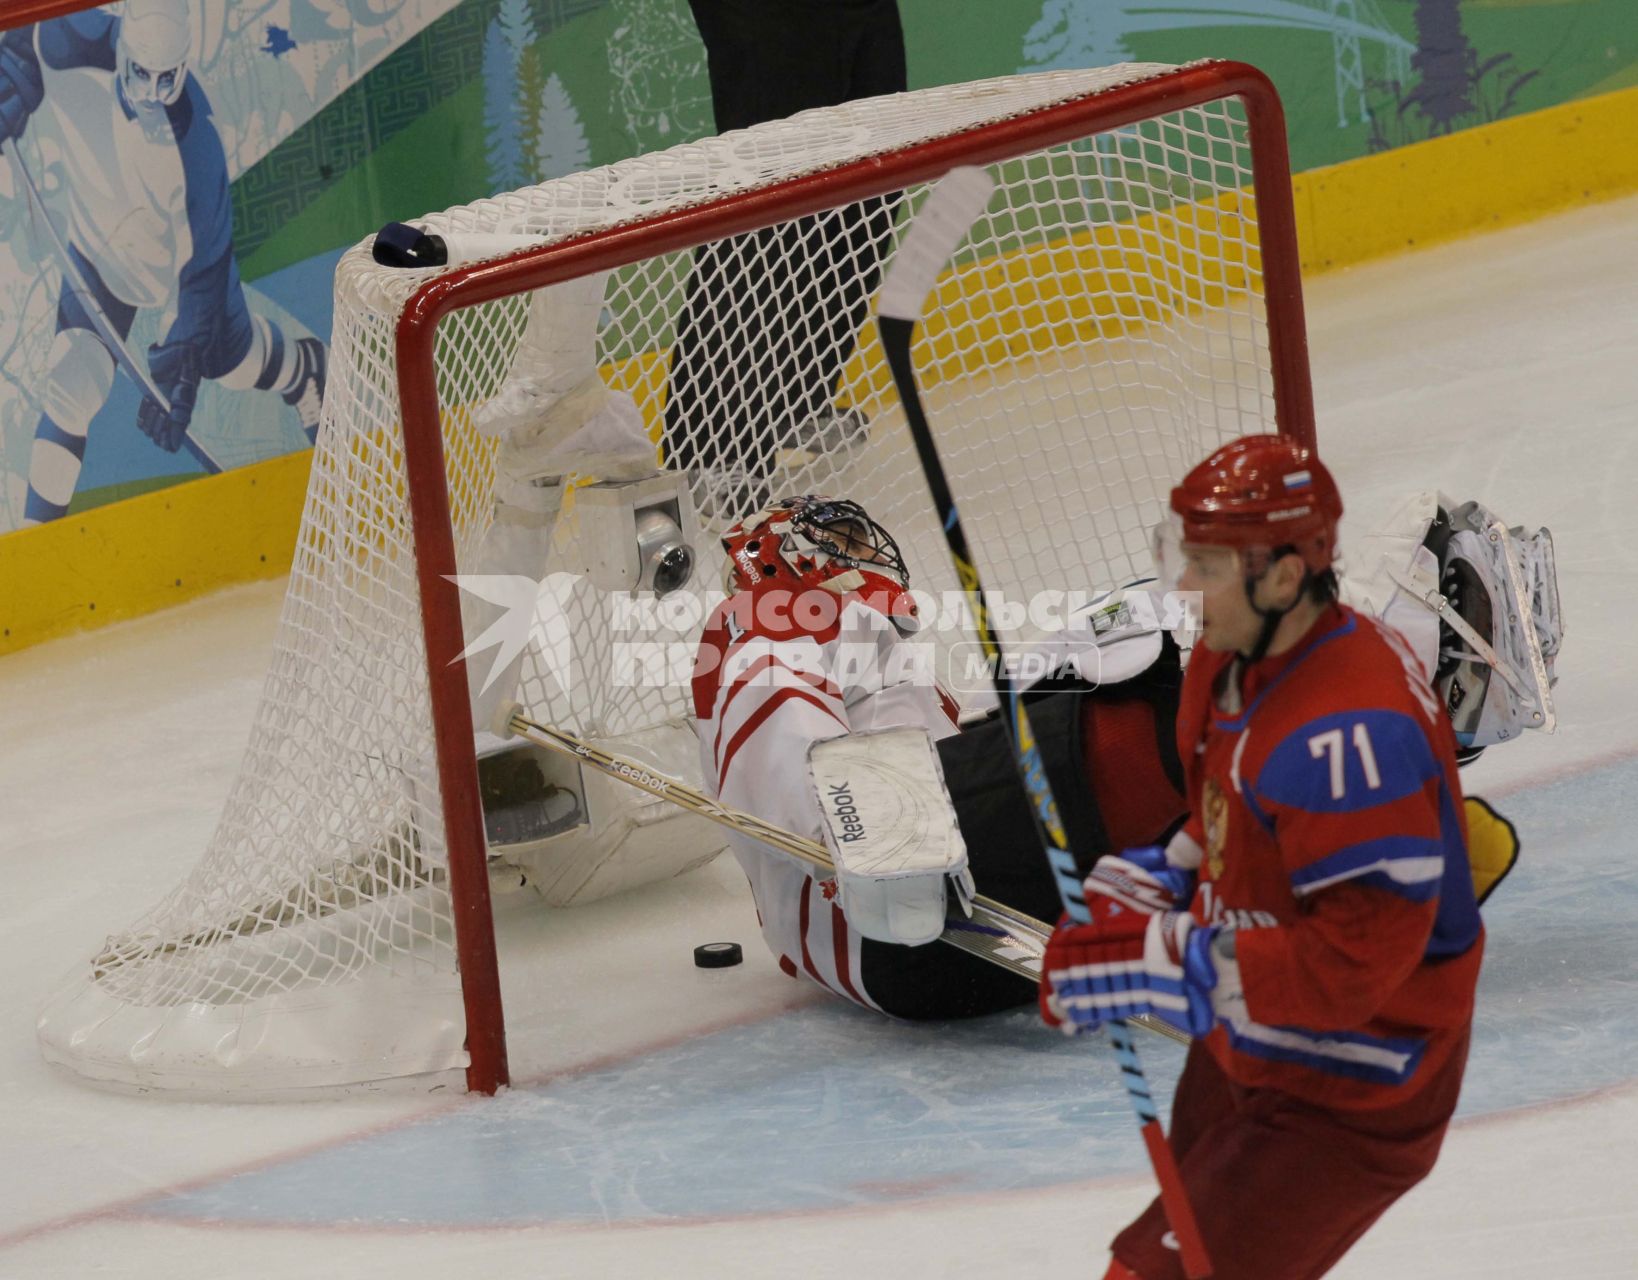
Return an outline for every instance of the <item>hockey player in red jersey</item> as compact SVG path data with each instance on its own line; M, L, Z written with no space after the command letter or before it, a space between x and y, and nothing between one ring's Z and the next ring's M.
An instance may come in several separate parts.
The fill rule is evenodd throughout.
M1175 1098L1170 1139L1219 1280L1305 1280L1325 1274L1384 1210L1432 1169L1461 1085L1484 938L1466 851L1467 835L1451 720L1400 632L1337 602L1336 533L1342 505L1332 478L1313 452L1279 436L1250 436L1218 450L1172 491L1172 520L1156 535L1163 576L1200 595L1202 634L1185 674L1177 732L1191 816L1169 844L1103 859L1085 882L1093 924L1059 927L1043 963L1042 1008L1047 1021L1077 1032L1141 1013L1156 1014L1195 1036ZM1110 1280L1169 1280L1184 1273L1158 1200L1114 1240Z

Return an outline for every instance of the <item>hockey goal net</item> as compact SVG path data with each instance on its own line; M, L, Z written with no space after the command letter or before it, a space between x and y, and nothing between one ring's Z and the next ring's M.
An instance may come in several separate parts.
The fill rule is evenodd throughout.
M481 429L486 406L548 355L530 323L553 288L595 278L587 339L604 385L633 397L667 473L684 475L666 512L693 536L701 566L685 596L701 597L720 580L712 533L779 490L855 497L899 538L917 585L937 594L955 587L870 317L880 271L931 183L956 164L987 165L998 187L930 299L914 352L932 421L987 588L1019 601L1042 589L1117 587L1147 572L1149 532L1175 479L1213 445L1248 431L1280 429L1311 438L1311 410L1283 118L1268 81L1239 63L1136 65L1005 78L843 105L587 171L425 218L420 225L451 237L485 232L538 236L538 246L502 259L435 271L378 267L366 242L341 259L324 416L274 656L241 770L201 862L160 904L109 941L41 1016L46 1056L89 1079L135 1087L267 1091L466 1068L469 1087L490 1091L507 1078L480 802L457 575L478 564L494 510L495 438ZM620 679L602 597L542 596L573 670L530 654L516 694L534 719L640 746L686 723L687 671ZM579 571L608 552L576 519L594 509L595 486L570 497L553 548L556 566ZM692 753L654 749L655 768L691 769ZM966 637L934 629L946 650ZM675 640L690 644L685 610Z

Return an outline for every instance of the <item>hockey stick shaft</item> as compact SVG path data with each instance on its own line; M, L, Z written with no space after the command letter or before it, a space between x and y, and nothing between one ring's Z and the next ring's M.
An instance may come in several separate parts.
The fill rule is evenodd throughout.
M934 186L899 247L882 287L878 321L882 345L957 576L971 612L982 649L993 670L993 682L1021 779L1031 799L1038 832L1069 919L1078 923L1090 922L1081 879L1021 697L1004 667L1000 645L984 603L984 591L921 400L910 354L912 338L926 299L945 264L988 203L994 184L983 169L957 168ZM1174 1156L1166 1142L1157 1110L1126 1024L1117 1019L1108 1024L1125 1087L1143 1133L1168 1221L1179 1243L1185 1273L1189 1280L1204 1280L1213 1273Z
M834 873L834 863L824 846L715 799L703 792L562 730L530 719L514 705L506 714L505 727L509 733L528 742L555 751L737 833L759 841L807 863L826 874ZM951 915L940 940L1034 982L1039 980L1041 957L1051 931L1048 925L998 901L977 894L971 917ZM1169 1039L1186 1042L1188 1037L1160 1020L1144 1020L1144 1027Z

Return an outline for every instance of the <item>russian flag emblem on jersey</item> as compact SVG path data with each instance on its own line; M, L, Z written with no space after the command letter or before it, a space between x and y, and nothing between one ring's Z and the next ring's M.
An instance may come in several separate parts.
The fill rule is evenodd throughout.
M1287 474L1284 478L1284 485L1288 492L1299 491L1310 487L1312 482L1311 471L1303 470Z

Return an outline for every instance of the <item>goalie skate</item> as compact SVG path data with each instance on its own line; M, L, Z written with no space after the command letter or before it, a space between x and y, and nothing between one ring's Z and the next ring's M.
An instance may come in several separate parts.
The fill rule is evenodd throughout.
M1433 682L1444 701L1465 759L1471 759L1486 746L1510 740L1529 727L1552 731L1557 723L1550 690L1556 680L1553 667L1563 636L1551 535L1545 528L1527 536L1520 526L1510 529L1477 501L1456 504L1442 496L1420 546L1438 559L1438 586L1431 586L1425 564L1417 571L1389 570L1389 576L1414 599L1438 616L1440 628Z

